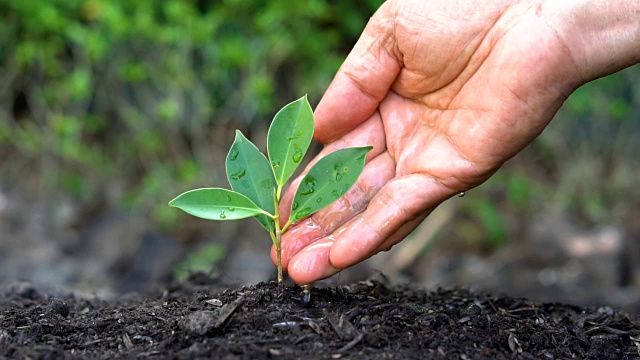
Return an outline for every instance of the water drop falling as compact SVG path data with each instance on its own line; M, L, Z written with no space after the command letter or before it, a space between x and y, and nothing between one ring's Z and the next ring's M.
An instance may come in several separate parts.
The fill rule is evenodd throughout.
M220 217L219 215L220 219L226 219L225 210L221 210Z
M311 299L310 290L311 292L311 286L307 284L302 286L302 299L304 303L309 303Z

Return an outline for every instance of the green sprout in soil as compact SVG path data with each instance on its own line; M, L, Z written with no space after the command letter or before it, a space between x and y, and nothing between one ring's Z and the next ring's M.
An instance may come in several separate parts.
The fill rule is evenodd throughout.
M226 159L226 172L232 190L221 188L205 188L188 191L173 199L169 204L197 217L210 220L234 220L254 217L269 233L276 249L277 259L278 282L281 295L284 295L281 240L284 233L295 223L326 207L345 194L356 181L363 169L367 153L371 150L371 146L340 149L321 158L305 175L296 191L291 205L289 218L282 225L279 208L283 188L298 167L307 151L313 137L314 125L313 113L306 95L282 108L275 116L268 132L267 145L268 158L238 130Z

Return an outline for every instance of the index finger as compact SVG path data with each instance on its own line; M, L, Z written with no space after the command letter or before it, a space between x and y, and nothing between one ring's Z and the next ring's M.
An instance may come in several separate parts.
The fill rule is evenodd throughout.
M328 89L315 110L315 129L314 138L318 141L325 144L332 142L346 134L371 116L375 111L381 101L386 95L401 69L400 57L397 53L393 31L393 9L391 3L384 3L370 20L356 44L339 70Z

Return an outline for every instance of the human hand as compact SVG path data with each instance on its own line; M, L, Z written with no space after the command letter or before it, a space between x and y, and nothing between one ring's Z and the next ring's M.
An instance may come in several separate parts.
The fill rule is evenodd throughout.
M283 265L296 283L304 284L330 276L379 252L390 248L405 237L439 204L452 196L481 184L505 162L529 143L543 130L565 99L578 85L615 68L595 69L596 62L585 62L586 48L569 46L558 14L548 10L545 1L515 1L501 0L477 2L443 0L427 1L399 0L386 2L372 18L315 111L315 139L327 145L318 158L339 148L372 145L365 168L356 185L342 198L327 208L293 226L282 238ZM282 199L282 217L286 220L296 181Z

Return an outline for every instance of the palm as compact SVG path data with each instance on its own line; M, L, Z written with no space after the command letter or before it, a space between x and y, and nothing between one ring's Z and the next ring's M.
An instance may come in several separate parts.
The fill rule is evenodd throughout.
M316 110L316 138L327 145L326 152L345 146L374 145L367 164L356 187L335 204L315 215L284 238L285 263L290 260L289 271L294 280L304 283L335 273L397 243L440 203L458 192L467 190L483 182L501 165L540 133L574 85L565 80L567 72L576 70L564 56L551 57L547 54L563 54L562 44L555 36L552 28L538 20L528 9L507 8L500 4L478 11L465 4L450 5L448 0L441 7L457 6L456 11L466 13L467 22L457 23L428 9L423 1L401 1L385 4L370 23ZM437 9L438 5L430 2L430 9ZM400 6L412 8L398 12ZM522 36L534 32L536 37Z
M387 150L397 163L396 175L425 174L438 180L451 189L451 194L481 183L503 162L512 156L539 134L568 93L562 79L567 78L566 67L555 66L556 74L536 74L535 68L549 68L542 61L554 62L560 59L542 58L541 54L549 51L549 46L561 46L547 25L526 13L520 15L516 8L510 16L489 11L485 18L478 18L478 10L461 8L460 12L471 11L476 18L465 23L463 27L453 24L436 24L437 32L423 27L423 32L431 31L432 37L396 24L394 38L397 51L402 57L403 65L389 92L382 100L377 110L383 123ZM544 93L525 93L533 84L551 80L566 93L560 93L547 85ZM408 17L401 22L406 24L431 22L419 15L430 13L416 9L405 13ZM425 7L425 2L407 1L403 6ZM534 43L521 35L533 32L538 34ZM540 107L533 118L531 113L534 106ZM447 48L446 52L432 50Z

